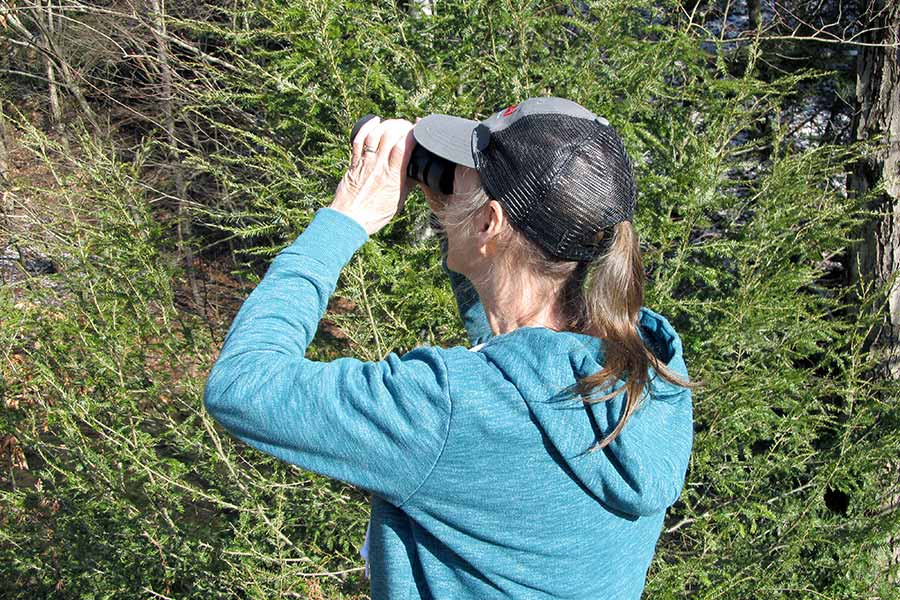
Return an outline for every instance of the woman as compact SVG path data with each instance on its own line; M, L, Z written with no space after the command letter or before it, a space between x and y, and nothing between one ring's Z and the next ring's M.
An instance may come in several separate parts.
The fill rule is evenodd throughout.
M351 164L330 207L319 209L305 231L276 257L266 275L238 312L207 382L204 400L208 411L230 432L254 447L299 466L372 491L371 518L366 540L373 598L639 598L667 509L680 495L692 444L691 394L680 339L666 319L642 306L644 275L632 215L636 193L630 163L621 141L606 121L571 101L555 98L532 98L479 122L432 114L415 126L404 120L368 121L354 139ZM377 363L347 357L320 364L304 357L341 271L357 249L401 211L411 183L404 174L415 143L456 164L453 194L448 197L422 187L446 235L444 261L472 347L418 347L401 357L393 353Z

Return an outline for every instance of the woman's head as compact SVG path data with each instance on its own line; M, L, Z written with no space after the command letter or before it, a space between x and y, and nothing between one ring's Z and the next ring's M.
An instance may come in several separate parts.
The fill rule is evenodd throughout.
M558 287L568 276L575 264L564 264L548 255L538 246L531 242L511 220L502 204L490 198L482 186L478 171L458 164L456 168L453 195L446 196L424 188L427 201L438 219L447 241L447 265L450 269L463 274L478 287L496 290L501 294L521 294L525 288L536 298L519 298L519 304L534 307L532 314L518 315L528 322L546 303L543 298L556 296Z

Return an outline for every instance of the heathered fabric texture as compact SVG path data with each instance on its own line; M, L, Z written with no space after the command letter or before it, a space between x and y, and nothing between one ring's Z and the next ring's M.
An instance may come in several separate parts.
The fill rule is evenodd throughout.
M372 492L369 549L372 600L431 598L639 599L662 526L665 511L680 495L692 444L691 393L654 377L642 405L616 440L603 450L586 455L584 451L613 429L624 405L623 398L587 406L578 400L560 401L560 390L602 367L600 340L583 334L527 326L493 337L477 297L458 273L451 278L471 344L485 344L476 351L463 347L418 347L400 357L393 352L380 362L365 362L349 357L323 363L304 358L341 271L368 236L354 219L330 208L320 208L305 231L275 258L267 273L240 308L208 379L203 398L207 411L230 432L253 447L303 468L353 484ZM686 377L680 339L664 317L642 308L641 333L668 366Z

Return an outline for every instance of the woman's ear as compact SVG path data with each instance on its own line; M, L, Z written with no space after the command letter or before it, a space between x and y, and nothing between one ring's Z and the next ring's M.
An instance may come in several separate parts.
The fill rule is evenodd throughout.
M506 224L505 215L501 206L496 200L492 200L483 206L478 215L476 234L482 255L489 256L495 253L497 246L498 237L502 232Z
M500 234L503 230L506 224L504 211L500 203L495 200L490 200L485 206L485 215L479 231L489 234L492 236Z

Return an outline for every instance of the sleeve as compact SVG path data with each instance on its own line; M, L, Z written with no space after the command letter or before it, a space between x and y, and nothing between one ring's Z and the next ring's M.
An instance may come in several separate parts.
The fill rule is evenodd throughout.
M231 434L253 447L302 468L356 485L379 495L400 507L427 477L440 454L448 432L451 407L446 365L437 347L419 347L401 357L392 352L381 362L366 362L347 357L328 362L317 362L304 358L342 269L368 237L363 227L348 215L327 207L318 209L311 223L295 242L277 255L260 283L246 299L229 329L219 356L207 379L203 401L208 412Z
M442 268L449 278L463 324L467 332L469 341L472 346L485 342L494 335L489 324L482 304L476 290L470 281L463 275L449 269L447 265L447 238L441 235L440 240Z

